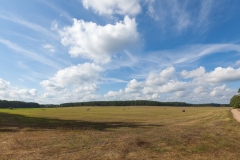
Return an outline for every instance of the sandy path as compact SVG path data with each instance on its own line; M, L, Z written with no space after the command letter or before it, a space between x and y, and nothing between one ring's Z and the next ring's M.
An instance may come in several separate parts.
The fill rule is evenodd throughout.
M231 111L233 115L234 118L239 122L240 122L240 111L239 113L238 109L232 109Z

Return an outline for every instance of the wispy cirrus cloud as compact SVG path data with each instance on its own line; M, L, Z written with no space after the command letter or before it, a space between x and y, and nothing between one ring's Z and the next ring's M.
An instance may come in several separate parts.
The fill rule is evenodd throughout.
M21 25L37 32L40 33L44 34L46 37L50 37L55 40L58 40L59 39L58 36L56 36L53 32L52 33L50 29L51 28L47 29L42 26L41 25L30 22L25 19L14 15L7 12L2 12L4 11L0 12L0 18L3 19L10 21L17 24Z
M55 52L55 50L53 46L49 44L45 44L44 46L43 44L43 48L47 49L51 52Z
M19 53L20 53L26 57L27 57L33 60L52 67L54 68L58 68L56 69L60 68L58 64L42 55L32 51L27 50L18 45L11 42L7 40L0 38L0 43L4 44L4 45L13 50Z
M43 3L50 7L50 8L54 10L60 14L60 16L66 17L69 21L72 21L73 17L66 11L56 5L53 4L49 1L40 1Z
M148 61L152 63L159 64L162 66L176 65L186 63L186 62L190 63L195 61L203 57L214 54L221 53L226 53L233 51L240 53L240 45L238 44L234 44L228 43L230 44L205 44L207 45L201 44L189 45L180 47L173 50L162 50L151 53L144 57L143 60Z
M213 0L207 0L199 1L199 5L194 7L196 8L193 10L189 9L196 2L184 0L184 1L175 0L161 1L149 0L148 3L148 13L151 17L160 22L159 24L162 28L163 31L170 30L174 30L178 32L179 33L183 32L187 29L192 28L190 29L201 31L199 30L200 28L202 33L203 31L201 30L205 30L208 28L209 24L210 15L213 8Z

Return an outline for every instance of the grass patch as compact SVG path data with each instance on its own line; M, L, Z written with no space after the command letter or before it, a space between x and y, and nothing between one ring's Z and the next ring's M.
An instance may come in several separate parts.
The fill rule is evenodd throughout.
M88 112L86 107L77 107L75 108L48 108L44 110L38 109L16 109L12 110L4 109L0 109L0 157L3 159L225 159L238 159L240 147L240 124L233 119L229 108L218 108L204 107L200 108L186 107L186 112L182 113L182 108L172 107L92 107Z

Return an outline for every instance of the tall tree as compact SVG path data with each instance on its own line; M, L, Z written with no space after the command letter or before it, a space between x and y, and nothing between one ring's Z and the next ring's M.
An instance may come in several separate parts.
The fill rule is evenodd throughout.
M240 108L240 87L238 90L239 95L235 95L231 98L230 102L230 106L234 108Z

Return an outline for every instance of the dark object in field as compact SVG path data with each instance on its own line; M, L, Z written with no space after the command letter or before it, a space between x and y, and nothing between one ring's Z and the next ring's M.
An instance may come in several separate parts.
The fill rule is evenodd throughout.
M89 108L86 110L89 111L91 109Z
M182 109L182 112L185 112L185 109Z
M10 110L14 108L10 107L9 107Z

